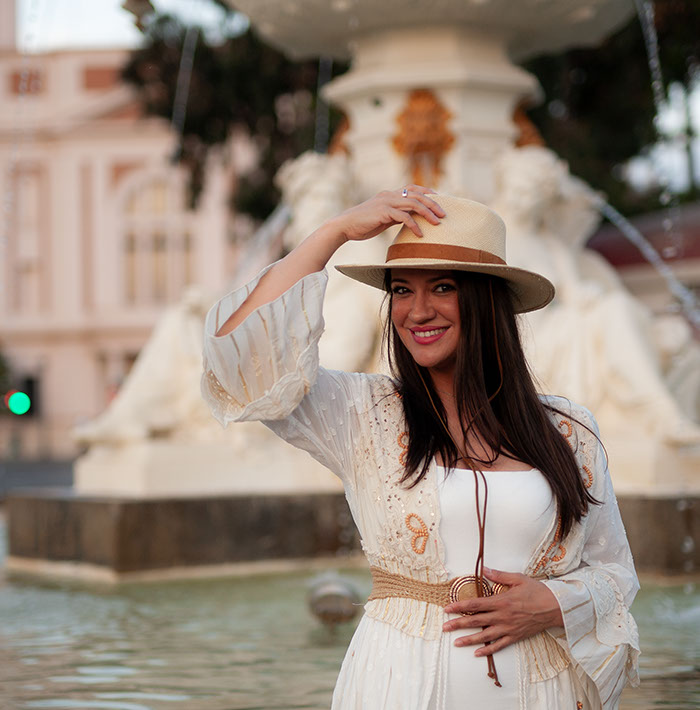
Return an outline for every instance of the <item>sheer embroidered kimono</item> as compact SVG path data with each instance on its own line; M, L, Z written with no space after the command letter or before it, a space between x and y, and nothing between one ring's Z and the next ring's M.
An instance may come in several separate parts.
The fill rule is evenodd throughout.
M209 312L205 325L203 395L219 422L260 420L282 438L309 453L343 480L346 497L370 565L432 583L449 580L440 530L440 508L434 463L422 483L410 489L399 483L405 463L407 441L401 401L389 376L339 372L319 368L318 342L323 330L322 306L327 276L325 271L306 276L276 300L257 309L232 333L216 338L217 330L246 298L261 277L222 298ZM550 414L574 450L585 485L602 505L594 506L563 540L554 510L545 534L526 567L526 574L543 581L552 590L562 610L564 628L553 628L516 644L519 709L618 708L620 693L627 683L637 684L638 634L628 609L639 587L601 445L577 420L597 432L596 423L589 411L562 398L548 397L544 400L564 412ZM332 710L442 710L445 706L447 635L441 632L446 613L438 605L402 598L370 600L344 659L333 698Z

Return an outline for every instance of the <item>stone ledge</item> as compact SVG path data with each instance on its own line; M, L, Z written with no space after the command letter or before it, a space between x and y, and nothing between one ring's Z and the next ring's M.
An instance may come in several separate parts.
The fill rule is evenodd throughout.
M656 498L647 496L619 495L618 502L638 572L664 574L692 574L700 571L700 495Z
M368 571L368 564L364 555L358 551L347 555L342 555L294 559L278 559L238 562L199 566L195 565L119 573L106 567L77 562L65 562L17 557L8 557L5 561L5 569L10 575L18 577L60 579L73 582L90 584L157 583L175 581L285 574L289 573L346 569L363 569Z
M32 561L60 564L66 571L77 562L84 568L119 576L146 571L213 566L264 560L309 559L347 554L359 549L359 541L344 497L341 493L295 496L247 496L177 499L138 499L87 497L76 495L69 490L14 491L7 500L9 567L30 567Z
M353 561L359 550L359 539L343 494L332 494L143 499L80 496L65 488L13 492L7 500L9 555L7 561L8 571L109 582L134 581L243 574L292 565ZM619 496L618 501L638 571L643 574L686 575L700 572L700 496L654 498L646 496Z

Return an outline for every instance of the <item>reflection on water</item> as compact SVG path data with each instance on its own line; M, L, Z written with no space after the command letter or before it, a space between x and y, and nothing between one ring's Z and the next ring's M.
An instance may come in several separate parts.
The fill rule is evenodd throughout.
M340 661L353 629L345 628L331 636L306 613L307 582L312 573L223 580L125 586L118 589L82 588L5 581L0 588L0 685L5 708L113 708L121 710L152 710L177 707L207 710L218 708L326 708Z
M328 709L334 681L353 628L345 626L331 636L306 610L307 583L317 572L236 579L124 586L116 589L0 580L0 707L4 709L33 708L84 708L126 710L211 710ZM642 637L642 688L625 692L622 709L700 708L700 592L694 588L645 586L634 606ZM370 578L362 572L348 572L367 593Z

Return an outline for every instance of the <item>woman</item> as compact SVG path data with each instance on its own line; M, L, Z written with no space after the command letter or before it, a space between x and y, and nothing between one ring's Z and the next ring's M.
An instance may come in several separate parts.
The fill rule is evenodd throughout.
M594 420L588 411L562 398L536 396L520 346L514 313L541 308L553 298L553 286L542 276L506 265L504 222L485 206L412 185L400 191L384 192L325 223L282 260L267 269L249 285L223 298L206 316L203 393L220 422L260 419L283 439L307 451L340 477L373 574L373 589L343 663L333 699L333 709L448 710L478 708L616 708L625 683L636 682L637 634L629 608L638 586ZM323 328L321 312L327 260L347 241L370 239L396 223L402 225L384 264L337 267L345 274L376 287L389 289L389 355L395 377L328 371L318 367L317 343Z

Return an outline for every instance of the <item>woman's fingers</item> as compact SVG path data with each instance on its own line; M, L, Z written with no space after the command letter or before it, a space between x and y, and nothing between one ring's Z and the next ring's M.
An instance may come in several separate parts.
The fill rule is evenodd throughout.
M413 217L407 212L398 208L392 208L390 213L395 223L403 223L415 233L417 237L422 237L423 235L422 231Z
M454 613L471 616L496 609L502 604L502 600L499 595L485 597L476 597L472 599L450 603L443 609L447 613Z
M443 630L447 632L461 629L480 628L500 622L501 618L496 612L483 612L473 615L467 616L463 616L449 620L443 624Z
M411 200L410 206L427 219L435 224L439 223L440 219L446 215L445 210L436 202L427 195L434 194L429 188L416 185L410 185L399 191L403 200ZM401 206L409 204L405 202Z
M517 639L506 635L478 649L473 654L480 657L483 656L491 655L516 642Z
M445 216L444 210L433 200L428 197L430 189L417 185L411 185L398 190L380 192L372 198L346 211L334 218L337 230L348 240L362 240L371 238L395 224L404 224L419 237L424 236L414 216L419 215L432 224L439 224L441 217ZM406 196L402 196L405 190Z
M492 626L485 628L479 632L465 636L458 637L454 642L456 646L466 646L481 645L495 641L501 638L507 633L506 629L500 626Z
M422 216L430 222L434 224L439 224L441 216L444 216L444 209L440 216L436 213L440 206L431 200L427 203L418 198L410 196L400 199L400 209L409 210Z
M507 629L502 627L494 626L485 629L481 632L470 635L457 638L453 644L457 647L480 646L475 651L475 656L481 656L490 655L514 643L518 640L516 637L509 635Z

